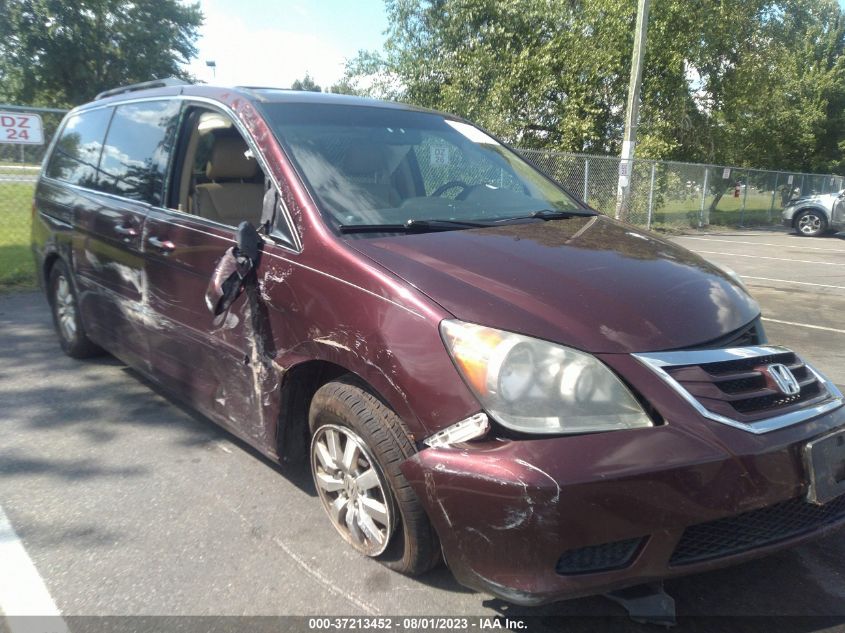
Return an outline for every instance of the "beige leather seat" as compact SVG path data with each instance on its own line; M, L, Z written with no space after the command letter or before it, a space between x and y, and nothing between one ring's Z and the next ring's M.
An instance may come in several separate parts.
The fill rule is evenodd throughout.
M362 144L350 147L343 160L342 169L348 180L352 182L369 205L376 209L396 207L400 201L400 196L397 190L389 181L389 167L387 158L382 148L369 144Z
M246 157L247 145L240 137L220 137L215 140L206 169L206 176L213 182L196 185L193 211L196 215L229 225L236 226L242 221L246 220L257 226L260 221L264 189L261 183L247 182L255 178L259 170L256 158Z

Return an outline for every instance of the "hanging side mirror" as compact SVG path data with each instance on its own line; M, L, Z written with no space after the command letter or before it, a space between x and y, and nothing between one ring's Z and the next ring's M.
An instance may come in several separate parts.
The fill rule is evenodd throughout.
M253 266L257 263L259 256L259 249L262 241L255 227L249 221L242 221L238 227L236 233L236 243L239 256L248 258Z
M260 252L261 238L255 228L250 222L244 221L238 227L236 235L236 246L229 248L220 260L214 270L205 295L206 304L209 310L214 316L218 316L227 310L243 290L245 281L248 276L258 263Z

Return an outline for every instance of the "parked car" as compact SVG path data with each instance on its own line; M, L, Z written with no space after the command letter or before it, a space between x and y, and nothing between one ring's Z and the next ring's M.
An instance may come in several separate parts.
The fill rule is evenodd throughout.
M783 221L784 225L795 230L798 235L816 237L831 232L836 232L845 229L845 189L834 193L809 195L795 198L788 201L784 208L783 215Z
M218 88L162 82L113 90L67 114L46 157L33 204L32 246L62 347L74 359L106 350L275 461L309 461L320 502L340 538L325 548L349 546L405 574L423 573L443 557L459 582L515 603L534 604L601 592L730 565L817 537L845 523L843 397L837 388L796 352L766 340L758 306L738 279L670 241L598 214L491 135L459 117L399 104L342 96L259 88Z

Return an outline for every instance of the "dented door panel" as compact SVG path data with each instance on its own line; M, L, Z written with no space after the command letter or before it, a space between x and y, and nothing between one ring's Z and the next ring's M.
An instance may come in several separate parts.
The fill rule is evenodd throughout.
M158 209L149 217L145 253L147 274L151 289L150 306L156 317L149 325L151 361L155 372L166 385L173 387L205 413L260 447L271 443L263 422L265 409L276 409L276 400L264 396L278 387L278 376L272 366L273 350L273 335L268 329L267 302L259 297L260 289L253 281L227 311L215 319L205 304L205 292L217 262L234 243L232 230L195 218ZM163 249L150 242L151 236L168 247Z
M102 343L124 360L143 369L148 367L146 361L149 356L142 324L146 317L145 298L148 288L145 282L141 244L148 205L77 188L65 188L70 195L76 230L73 239L73 256L79 290L82 313L93 339Z

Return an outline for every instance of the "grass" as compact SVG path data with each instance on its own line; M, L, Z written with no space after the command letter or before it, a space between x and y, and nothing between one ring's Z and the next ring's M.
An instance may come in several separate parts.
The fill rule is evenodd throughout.
M745 197L745 192L741 192L739 197L734 197L732 190L720 198L714 211L709 212L709 208L715 197L711 194L705 198L705 213L710 212L708 225L730 227L772 225L779 225L782 208L779 192L775 197L773 206L772 193L751 189ZM687 196L660 194L656 190L652 220L652 226L673 227L677 229L698 227L701 213L701 194ZM627 217L628 221L645 225L648 212L647 192L640 192L632 198L631 210ZM602 198L589 200L591 204L606 214L614 215L616 200L614 190Z
M710 213L709 224L719 226L746 226L777 223L781 212L780 200L776 198L772 208L772 193L749 191L746 198L743 191L738 198L729 193L722 197L714 211ZM685 224L685 217L689 222L689 226L696 226L700 215L701 201L699 195L690 198L669 200L654 210L653 222L660 224ZM705 213L713 200L713 196L707 196L705 203Z
M5 182L0 180L0 292L16 289L34 288L36 282L34 262L30 249L31 206L35 183Z

